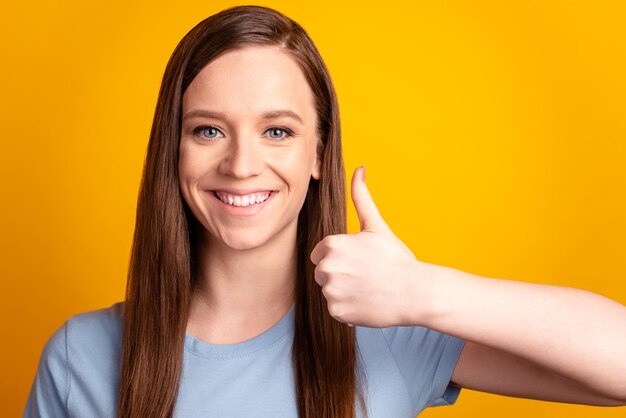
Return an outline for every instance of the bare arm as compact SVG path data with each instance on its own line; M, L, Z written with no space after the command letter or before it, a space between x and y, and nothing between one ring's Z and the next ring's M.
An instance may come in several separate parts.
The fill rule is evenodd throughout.
M417 315L408 321L468 340L452 377L453 382L467 388L511 396L596 405L626 405L626 307L608 298L580 289L487 278L445 267L420 262L413 295L421 294L420 303L423 309L412 311Z
M481 345L467 340L452 377L452 382L459 386L474 390L507 396L568 403L602 406L623 406L625 402L597 393L591 388L572 380L519 356L487 346Z

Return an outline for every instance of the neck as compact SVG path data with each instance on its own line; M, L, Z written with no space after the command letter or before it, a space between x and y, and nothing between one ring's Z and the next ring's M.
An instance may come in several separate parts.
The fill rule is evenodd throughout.
M205 233L198 243L198 263L190 310L188 330L206 341L230 342L245 339L258 334L277 322L288 310L294 302L294 295L296 275L296 239L297 223L293 222L261 246L250 249L240 250L229 247Z

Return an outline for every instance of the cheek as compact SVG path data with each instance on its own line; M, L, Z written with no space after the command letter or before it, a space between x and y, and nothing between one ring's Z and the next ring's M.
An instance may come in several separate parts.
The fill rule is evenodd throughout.
M300 144L300 148L291 150L287 153L283 153L280 157L280 161L275 161L282 172L285 172L285 178L298 179L298 182L305 183L307 186L311 176L316 172L317 153L311 143L313 139L307 139L308 144Z
M283 155L281 159L276 161L273 165L275 172L284 180L288 187L289 205L293 211L298 212L300 211L306 197L313 168L313 164L309 160L313 157L306 153L301 152L288 155Z
M179 154L178 165L178 178L181 192L188 205L190 204L191 192L193 186L201 176L201 171L202 165L199 160L198 154L193 152L189 149L181 146Z
M179 150L178 169L179 179L182 185L183 182L189 183L201 178L212 165L212 160L214 157L201 148L195 147L191 144L186 145L182 144Z

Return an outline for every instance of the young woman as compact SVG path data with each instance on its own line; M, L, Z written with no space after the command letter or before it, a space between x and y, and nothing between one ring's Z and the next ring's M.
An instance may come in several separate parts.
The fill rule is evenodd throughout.
M599 405L626 404L626 308L614 301L581 290L485 278L418 261L385 224L365 186L363 168L352 177L352 198L361 220L361 233L346 235L345 191L338 107L330 76L314 45L301 26L272 9L245 5L225 10L199 23L179 43L166 68L154 118L139 197L126 300L107 308L70 317L45 345L24 417L207 417L211 416L324 417L414 417L426 407L454 403L462 387L515 396Z

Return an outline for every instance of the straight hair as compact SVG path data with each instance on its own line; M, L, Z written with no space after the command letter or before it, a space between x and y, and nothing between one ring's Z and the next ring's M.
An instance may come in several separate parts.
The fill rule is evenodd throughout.
M305 201L298 216L296 245L295 324L291 361L293 366L299 418L352 418L356 416L357 399L363 413L367 415L362 387L366 383L360 371L355 329L339 322L330 316L321 290L314 280L314 266L308 257L316 244L327 235L346 233L346 201L339 112L336 94L327 67L309 36L300 25L273 9L256 6L239 6L224 10L203 20L187 33L175 49L166 66L153 119L137 204L136 222L127 279L117 412L118 418L171 418L175 407L181 374L185 335L195 275L196 260L194 230L199 224L185 203L179 188L178 163L183 93L200 70L220 55L238 48L257 45L279 47L289 54L301 68L315 97L319 138L318 151L322 161L320 180L311 179Z

